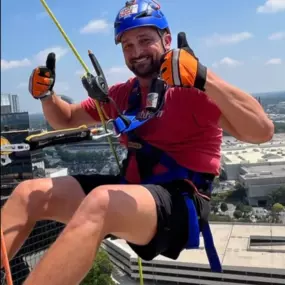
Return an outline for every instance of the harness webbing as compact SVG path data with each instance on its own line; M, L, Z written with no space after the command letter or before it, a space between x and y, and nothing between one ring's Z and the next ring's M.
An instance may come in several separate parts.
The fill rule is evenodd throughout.
M114 120L114 126L119 133L127 134L129 142L133 142L141 147L133 149L130 143L128 149L128 155L126 163L125 170L127 169L128 161L135 154L141 178L141 183L164 183L176 180L188 180L195 190L195 194L200 196L209 200L210 194L212 187L211 181L204 174L192 171L180 165L171 157L166 153L140 138L136 133L136 129L155 117L160 108L156 111L152 113L145 119L138 119L137 115L140 110L141 101L141 97L138 80L136 80L129 98L129 109L124 113L123 117L119 117ZM185 249L195 249L199 248L200 240L200 232L202 233L205 245L207 255L211 269L215 272L222 272L221 264L216 250L208 221L199 216L193 201L190 197L188 192L183 193L188 210L188 227L189 231L187 244L185 245ZM164 166L169 170L161 174L152 175L152 168L158 163ZM205 184L209 195L201 194L197 189L205 188ZM122 183L129 183L123 176ZM160 94L164 98L164 93Z

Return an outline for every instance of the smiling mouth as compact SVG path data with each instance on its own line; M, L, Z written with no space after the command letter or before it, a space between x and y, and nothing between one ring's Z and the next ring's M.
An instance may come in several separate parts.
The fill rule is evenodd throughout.
M146 62L149 58L149 56L145 56L147 57L144 57L134 60L133 61L134 64L139 63L141 63Z

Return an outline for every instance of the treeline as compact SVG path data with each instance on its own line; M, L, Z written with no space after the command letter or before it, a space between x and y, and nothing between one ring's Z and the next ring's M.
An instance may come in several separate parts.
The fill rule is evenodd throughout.
M224 214L219 214L219 211L224 212L228 211L227 203L230 203L236 205L234 213L233 212L234 219L240 222L251 222L250 216L251 216L253 210L252 206L248 205L246 197L246 189L242 187L242 185L237 182L232 191L217 193L212 195L211 204L211 213L209 217L210 222L211 221L230 222L234 220L229 216ZM270 214L261 218L257 217L257 222L263 222L280 223L279 215L285 208L285 186L280 186L279 188L274 190L268 195L268 199L267 210L270 211Z
M279 122L274 122L275 129L275 133L285 133L285 123Z

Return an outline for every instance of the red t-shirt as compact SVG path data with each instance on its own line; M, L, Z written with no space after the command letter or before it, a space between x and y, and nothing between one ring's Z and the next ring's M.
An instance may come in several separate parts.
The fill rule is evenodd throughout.
M165 151L181 165L194 171L211 173L219 175L221 153L220 151L222 140L222 130L218 125L218 121L220 117L221 113L216 104L204 93L194 88L188 88L174 87L168 89L165 95L165 103L158 117L153 118L137 129L137 132L141 138L156 147ZM112 86L109 90L109 96L113 98L120 110L125 111L128 107L128 98L133 88L134 77L126 82ZM95 121L100 121L93 99L89 98L81 102L82 107L93 117ZM139 177L135 161L130 160L127 180L131 183L139 183ZM117 118L117 111L112 104L104 104L104 110L110 118ZM141 88L142 98L141 107L144 108L146 100L147 90ZM140 113L141 117L145 115L146 109ZM162 170L157 168L155 172L159 172ZM122 143L126 143L123 136Z

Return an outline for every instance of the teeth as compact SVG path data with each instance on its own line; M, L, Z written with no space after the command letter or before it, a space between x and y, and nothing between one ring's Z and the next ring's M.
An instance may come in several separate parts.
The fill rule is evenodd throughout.
M137 62L139 63L144 61L148 59L148 57L143 57L145 58L142 58L134 61Z

